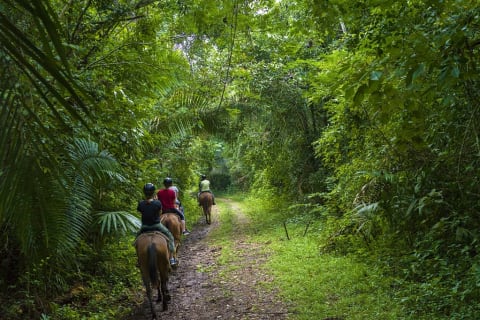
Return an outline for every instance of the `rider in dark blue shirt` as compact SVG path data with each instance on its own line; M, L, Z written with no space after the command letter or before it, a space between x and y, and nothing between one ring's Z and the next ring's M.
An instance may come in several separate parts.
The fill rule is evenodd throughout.
M155 199L155 187L152 183L148 183L144 185L143 191L145 196L145 200L140 201L138 204L137 209L141 214L141 221L142 225L140 231L139 229L138 235L145 232L152 231L159 231L166 235L169 238L168 245L170 253L170 261L171 265L176 265L177 261L173 258L175 251L174 238L170 231L160 222L160 216L162 211L162 207L161 202Z
M151 226L160 223L160 215L157 213L161 212L162 208L161 202L159 200L151 199L146 199L148 200L143 200L138 203L137 209L141 214L141 219L142 225Z

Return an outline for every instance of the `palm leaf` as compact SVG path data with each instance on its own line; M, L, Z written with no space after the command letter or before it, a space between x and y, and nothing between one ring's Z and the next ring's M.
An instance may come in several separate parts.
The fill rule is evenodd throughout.
M117 233L121 233L136 232L140 228L141 224L140 220L136 217L128 212L122 211L112 211L110 212L98 212L96 215L96 222L100 227L100 231L102 236L109 234Z
M6 53L10 55L12 59L24 73L31 74L33 78L41 82L46 88L69 113L74 118L82 122L87 129L88 126L85 120L68 101L64 98L64 94L56 88L48 78L42 75L41 70L37 69L36 65L29 61L30 58L37 63L65 89L71 94L73 99L80 108L88 115L89 111L84 104L82 99L71 84L76 82L62 74L61 68L57 63L42 52L18 29L13 24L8 21L7 17L0 12L0 38L2 46Z
M65 163L67 175L71 178L72 204L69 209L70 217L68 223L75 227L70 236L71 243L75 243L87 234L94 220L91 214L92 210L92 203L96 200L97 186L98 182L108 183L112 179L119 181L124 181L124 177L120 173L120 167L113 157L106 151L99 150L97 143L83 139L75 139L66 149L69 155L69 161Z
M106 181L113 179L115 179L120 182L125 182L125 178L120 173L120 167L118 163L108 151L104 150L99 150L98 143L84 139L75 139L72 144L67 146L68 151L76 172L82 175L86 179L90 179L94 177L99 180Z
M76 105L81 108L84 113L88 115L90 114L83 100L88 99L88 95L82 90L70 76L69 65L66 58L61 39L56 26L60 25L56 19L48 1L28 1L16 0L14 1L9 1L11 11L14 11L19 7L24 9L22 13L26 19L33 20L37 26L36 30L28 30L33 32L27 33L21 30L11 21L7 15L0 11L0 35L1 43L5 50L19 66L21 69L28 70L33 73L38 80L47 85L45 76L41 74L29 60L30 58L58 82L71 96ZM72 104L65 100L60 92L50 85L49 89L67 110L72 116L80 121L85 121L72 106ZM34 42L30 40L31 34L37 34L43 43L42 50L38 48ZM61 63L58 62L57 57L60 57Z

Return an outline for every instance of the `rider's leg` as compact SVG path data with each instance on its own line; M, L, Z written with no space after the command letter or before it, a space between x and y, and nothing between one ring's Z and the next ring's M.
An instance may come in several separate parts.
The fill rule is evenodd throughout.
M215 197L212 191L210 190L206 192L209 192L212 196L212 204L215 205L216 205L215 201Z
M172 234L168 229L167 227L166 227L161 223L157 225L160 231L167 236L169 240L168 243L168 247L170 255L170 263L171 265L175 265L177 263L175 257L175 242L174 238Z
M181 220L182 226L182 233L185 233L186 229L186 225L185 220Z
M186 229L186 223L184 214L182 212L182 216L181 214L180 216L182 227L182 234L187 235L191 233Z
M184 213L180 210L176 208L174 210L176 214L180 217L182 229L182 233L185 234L187 233L186 230L185 218Z

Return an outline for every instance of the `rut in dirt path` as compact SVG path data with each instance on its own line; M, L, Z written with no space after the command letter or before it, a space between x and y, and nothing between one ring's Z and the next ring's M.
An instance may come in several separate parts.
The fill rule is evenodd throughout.
M199 220L189 236L185 237L179 252L180 265L172 273L169 280L169 288L172 299L169 305L169 310L161 312L161 303L156 305L157 314L159 319L179 320L200 320L223 319L260 320L287 319L287 309L275 296L275 292L269 292L260 284L269 282L273 279L264 272L261 266L268 257L258 254L261 245L247 242L243 231L248 228L249 220L241 211L239 206L231 200L218 198L218 202L226 203L234 215L232 230L239 230L232 237L234 251L238 258L226 265L217 265L217 260L223 248L209 244L208 234L219 226L219 217L221 213L218 207L214 206L211 225L207 225L203 216ZM139 307L134 315L124 320L143 320L151 317L144 291L138 293Z

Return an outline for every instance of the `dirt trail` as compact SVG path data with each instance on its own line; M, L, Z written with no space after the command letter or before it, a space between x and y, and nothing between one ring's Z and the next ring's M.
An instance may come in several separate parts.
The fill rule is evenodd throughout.
M275 298L275 293L266 291L260 284L271 281L271 277L264 272L260 267L268 257L257 254L259 245L248 243L244 240L249 221L248 217L242 213L236 203L227 199L218 199L218 201L226 203L235 214L233 230L237 232L234 238L234 250L240 258L228 265L218 265L216 261L221 252L222 248L211 245L208 241L208 235L211 231L219 226L219 210L217 206L213 207L212 225L206 225L203 216L194 227L191 234L184 239L179 254L180 263L178 268L170 275L169 287L172 298L168 311L160 312L161 304L157 304L157 312L159 319L180 320L202 320L221 319L252 320L287 319L287 309ZM151 319L144 292L138 292L139 309L127 320L138 320ZM228 276L218 276L228 268Z

